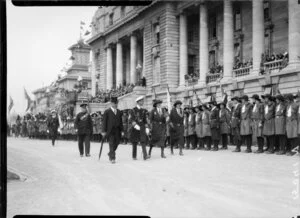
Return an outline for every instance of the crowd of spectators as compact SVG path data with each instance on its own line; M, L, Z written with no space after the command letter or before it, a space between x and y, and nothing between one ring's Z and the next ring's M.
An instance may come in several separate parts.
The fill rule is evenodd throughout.
M242 62L237 58L233 67L233 70L235 70L243 68L252 66L253 63L252 58L249 60L245 62Z
M209 69L209 73L207 74L222 74L223 72L223 66L218 63L214 66L213 66Z
M263 64L271 62L279 61L281 60L282 62L278 65L278 69L281 70L287 66L288 64L289 59L288 52L284 52L286 53L273 53L272 55L266 54L262 54L261 59L261 65L260 74L262 75L266 74L270 72L270 70L266 64L266 66Z

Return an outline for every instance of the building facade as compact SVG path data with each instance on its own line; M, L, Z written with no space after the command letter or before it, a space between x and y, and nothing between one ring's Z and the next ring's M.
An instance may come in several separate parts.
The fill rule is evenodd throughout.
M147 82L146 88L136 87L136 92L131 95L146 95L146 107L151 108L154 90L158 98L166 101L167 87L171 94L171 100L179 99L185 102L192 98L194 92L203 100L214 94L220 101L223 89L229 96L246 94L251 95L255 93L261 94L278 90L282 93L295 93L300 87L300 4L295 0L287 0L283 1L273 0L234 1L230 0L216 1L154 1L148 6L123 6L99 8L93 17L92 28L92 36L88 41L92 51L92 89L94 94L97 87L103 89L111 89L120 84L136 83L143 75ZM128 102L133 99L129 96L119 97L122 107L125 107L122 101ZM288 56L288 61L283 58L269 58L273 56Z

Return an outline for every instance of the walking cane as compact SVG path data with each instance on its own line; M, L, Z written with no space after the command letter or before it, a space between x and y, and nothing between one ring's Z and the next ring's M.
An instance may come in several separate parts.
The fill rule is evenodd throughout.
M100 160L100 159L102 152L103 145L106 138L106 134L103 138L102 136L101 146L100 147L99 156L98 160Z

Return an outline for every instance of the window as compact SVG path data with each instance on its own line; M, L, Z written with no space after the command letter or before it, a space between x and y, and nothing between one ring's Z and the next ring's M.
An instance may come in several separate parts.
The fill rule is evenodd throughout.
M194 31L193 30L189 30L188 33L188 42L193 42L194 40L193 41L194 36L193 38L194 34Z
M154 24L154 40L155 44L159 44L160 42L160 28L159 23L155 23L157 24Z
M241 29L241 13L240 6L239 6L235 9L234 16L234 30L237 31Z
M214 50L212 51L210 51L209 54L209 67L211 68L215 67L216 55Z
M216 14L214 13L210 15L209 18L209 37L210 39L218 37L217 36L217 25Z
M113 18L114 14L112 12L109 16L109 25L112 25L113 23Z
M264 20L266 21L270 19L270 4L269 0L265 0L264 3Z
M195 68L196 56L194 55L188 55L188 74L190 75L194 75L195 73Z
M121 6L121 18L125 17L125 6Z

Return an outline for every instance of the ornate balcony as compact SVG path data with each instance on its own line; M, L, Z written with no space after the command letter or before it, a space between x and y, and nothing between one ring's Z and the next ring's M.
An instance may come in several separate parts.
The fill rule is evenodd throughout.
M270 62L268 62L264 63L264 71L265 75L267 73L276 73L280 71L283 67L283 59L279 60L277 60Z
M250 74L250 69L253 67L251 66L247 66L249 67L245 67L238 69L233 70L233 76L236 77L240 77L245 76Z
M206 79L207 79L207 83L211 83L217 81L220 77L221 79L221 73L216 73L212 74L207 74Z

